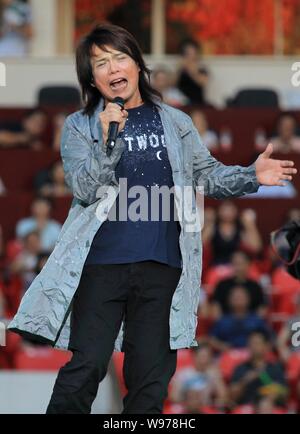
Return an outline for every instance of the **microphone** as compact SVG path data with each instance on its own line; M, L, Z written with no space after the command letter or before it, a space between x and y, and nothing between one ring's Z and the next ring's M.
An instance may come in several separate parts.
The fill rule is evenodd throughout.
M111 121L109 125L108 134L108 138L106 143L107 149L107 155L110 156L115 145L116 139L117 139L119 123L114 121ZM123 98L119 97L115 97L112 102L119 105L123 110L124 106L125 102Z

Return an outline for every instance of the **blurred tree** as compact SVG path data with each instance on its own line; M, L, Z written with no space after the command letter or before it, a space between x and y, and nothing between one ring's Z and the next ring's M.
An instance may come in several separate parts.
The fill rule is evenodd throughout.
M300 32L300 0L264 0L260 2L256 0L167 0L167 17L170 22L185 23L189 35L202 43L204 53L209 54L274 54L275 10L275 2L280 1L281 15L285 40L284 47L287 54L298 53L300 48L299 40ZM173 38L171 33L168 38Z

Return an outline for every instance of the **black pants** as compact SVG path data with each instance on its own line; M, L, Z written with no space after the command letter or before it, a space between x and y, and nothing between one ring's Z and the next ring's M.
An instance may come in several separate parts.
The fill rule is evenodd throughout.
M131 413L162 413L164 400L167 396L168 385L176 370L177 350L171 350L169 344L169 317L172 298L181 274L181 269L153 261L146 261L129 264L89 265L84 267L80 283L74 297L71 321L71 333L69 347L73 354L71 360L60 369L54 387L51 399L46 413L90 413L92 404L96 396L99 384L105 376L123 316L125 320L125 329L122 349L124 356L123 375L128 392L123 400L124 408L122 414Z

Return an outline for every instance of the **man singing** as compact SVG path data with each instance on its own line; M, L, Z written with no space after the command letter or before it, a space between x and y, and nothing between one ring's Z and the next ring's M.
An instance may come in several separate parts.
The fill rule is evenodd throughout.
M72 358L58 373L47 413L90 413L100 382L104 379L113 350L124 352L123 375L128 392L123 401L123 413L162 413L169 383L176 369L177 349L198 346L195 337L200 287L202 249L200 230L190 231L185 218L180 218L185 210L177 188L191 187L194 204L196 187L202 187L206 195L216 198L239 196L257 191L260 185L282 185L284 180L291 180L296 171L293 162L270 159L272 148L271 143L250 167L225 166L210 155L188 115L163 103L159 94L149 85L149 71L146 67L137 41L123 28L106 24L95 27L79 44L76 55L77 73L83 96L84 109L68 116L63 129L61 151L66 180L74 195L71 208L53 252L42 270L24 295L20 307L9 328L23 335L72 351ZM150 194L151 188L174 187L176 192L168 207L178 210L168 219L161 218L151 219L121 218L134 204L132 194L128 196L125 211L120 198L122 193L141 186ZM111 154L107 155L107 142L109 126L112 121L119 123L119 134ZM124 108L112 102L117 96L125 101ZM150 202L148 218L153 207ZM111 218L114 209L116 218Z

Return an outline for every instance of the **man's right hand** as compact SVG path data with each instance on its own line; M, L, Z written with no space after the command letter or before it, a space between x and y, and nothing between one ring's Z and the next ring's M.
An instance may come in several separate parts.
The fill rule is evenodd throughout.
M99 115L99 119L101 123L102 127L102 133L104 144L106 144L108 136L108 131L110 122L118 122L119 124L118 132L120 132L124 127L128 116L128 112L124 109L123 109L117 104L111 102L106 105L104 112L103 110Z

